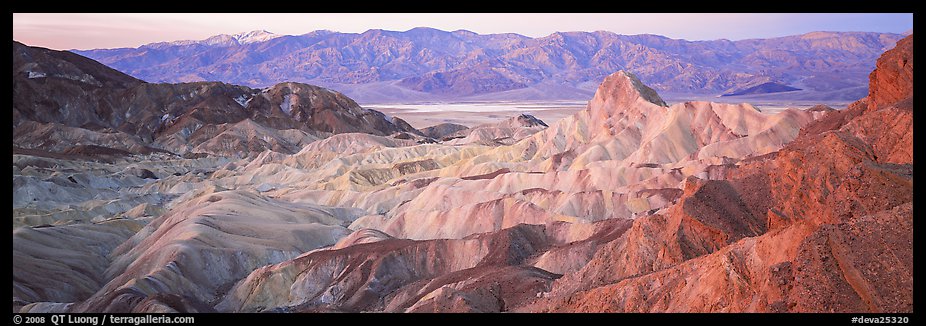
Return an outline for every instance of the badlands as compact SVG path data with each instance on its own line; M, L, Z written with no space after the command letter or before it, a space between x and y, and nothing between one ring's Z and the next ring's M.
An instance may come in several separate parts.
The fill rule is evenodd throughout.
M401 119L363 108L339 92L304 84L285 83L262 89L218 83L153 84L140 81L78 55L13 43L13 312L877 312L913 312L913 80L913 38L911 34L877 60L868 95L841 111L822 106L764 114L751 105L695 101L669 105L630 72L618 71L605 78L584 110L549 124L527 114L474 127L448 125L418 130Z

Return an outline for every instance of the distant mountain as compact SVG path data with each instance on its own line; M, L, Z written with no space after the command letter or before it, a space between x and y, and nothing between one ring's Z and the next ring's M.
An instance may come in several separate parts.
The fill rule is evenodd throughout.
M784 85L777 83L771 82L767 82L762 84L754 86L721 95L724 96L738 96L742 95L765 94L785 92L796 91L802 90L801 89Z
M186 40L154 43L146 46L154 48L164 48L174 46L179 46L200 45L216 47L227 47L268 41L281 36L264 30L257 30L249 32L231 35L225 34L216 35L203 40Z
M28 150L41 150L57 153L73 152L76 145L87 144L104 147L93 151L104 153L147 153L159 151L181 154L210 154L224 156L249 156L268 149L285 153L295 153L306 143L331 134L358 132L384 136L401 132L421 133L398 118L389 119L380 112L361 108L355 101L340 93L320 87L297 83L282 83L263 89L257 89L218 82L204 82L169 84L152 84L129 76L74 53L27 46L13 41L13 146ZM267 35L251 33L243 36L235 36L236 43L256 38L267 39Z
M369 30L361 34L318 31L296 36L284 36L261 31L232 35L218 35L204 40L155 43L133 48L74 51L138 78L154 82L218 81L255 87L265 87L286 81L305 82L333 88L362 101L389 101L455 99L586 99L607 74L623 69L634 72L644 82L661 92L719 95L769 82L801 88L803 98L845 97L851 101L863 96L867 88L867 75L874 67L875 59L903 36L899 34L853 32L818 32L770 39L689 41L654 35L621 35L605 31L555 33L545 37L532 38L516 34L478 34L463 30L448 32L430 28L416 28L406 31Z

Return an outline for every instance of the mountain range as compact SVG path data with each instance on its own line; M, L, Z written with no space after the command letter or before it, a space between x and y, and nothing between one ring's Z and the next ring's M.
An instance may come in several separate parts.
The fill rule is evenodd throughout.
M646 84L663 93L711 95L734 94L764 89L753 87L768 83L781 84L770 90L799 89L782 94L790 97L808 100L854 100L867 95L867 75L874 67L875 59L903 36L899 34L859 32L818 32L766 39L690 41L654 35L621 35L610 32L558 32L545 37L533 38L517 34L479 34L463 30L450 32L424 27L403 31L371 30L361 33L315 31L301 35L279 35L264 31L214 36L204 40L153 43L134 48L101 49L72 51L149 82L180 82L217 81L253 87L264 87L287 81L310 83L336 89L361 102L402 102L426 100L532 100L587 99L604 77L617 70L631 71Z
M549 124L526 114L475 127L444 124L416 131L399 118L366 109L338 91L296 82L283 82L258 89L219 82L147 83L76 54L13 43L13 119L12 310L19 313L327 312L765 312L912 313L914 308L913 119L913 35L906 36L877 59L866 95L839 111L823 105L766 113L749 104L688 101L670 104L635 74L621 69L606 75L583 109ZM240 35L228 39L241 44L250 38Z

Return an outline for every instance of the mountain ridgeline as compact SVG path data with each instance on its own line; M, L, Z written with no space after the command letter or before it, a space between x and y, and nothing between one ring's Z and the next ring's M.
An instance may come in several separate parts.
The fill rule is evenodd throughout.
M516 34L478 34L463 30L450 32L429 28L416 28L406 31L369 30L360 34L317 31L295 36L258 31L234 35L216 35L205 40L152 43L135 48L99 49L74 52L88 57L140 79L156 82L218 81L253 87L265 87L287 81L304 82L340 90L352 98L365 102L452 99L495 100L588 99L604 77L618 70L632 71L646 84L661 92L709 95L733 94L770 82L801 90L788 96L812 100L854 100L867 95L867 75L874 67L875 59L903 36L898 34L854 32L819 32L767 39L690 41L654 35L621 35L609 32L558 32L545 37L532 38Z
M355 101L340 93L320 87L297 83L280 83L261 90L219 82L167 83L147 83L114 70L99 63L72 53L28 46L13 41L13 110L14 144L23 148L65 152L73 149L66 146L87 142L119 152L146 153L161 151L179 154L208 154L246 156L268 149L285 153L297 152L304 144L332 134L358 132L385 136L400 132L421 133L400 119L387 117L378 111L361 108Z

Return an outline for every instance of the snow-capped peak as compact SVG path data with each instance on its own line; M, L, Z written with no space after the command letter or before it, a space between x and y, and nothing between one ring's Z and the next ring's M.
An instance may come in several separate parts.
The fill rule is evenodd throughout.
M196 41L192 40L185 40L169 42L159 42L145 45L149 47L178 46L198 44L221 47L227 47L267 41L285 35L280 35L269 32L265 30L256 30L248 32L240 33L232 35L224 34L215 35L203 40Z
M202 44L213 46L232 46L240 44L235 37L225 34L221 34L214 36L210 37L207 39L200 42Z
M283 36L276 34L272 33L265 30L255 30L249 32L232 35L233 38L237 40L239 44L246 44L266 41Z

